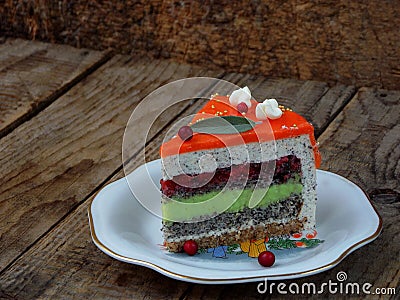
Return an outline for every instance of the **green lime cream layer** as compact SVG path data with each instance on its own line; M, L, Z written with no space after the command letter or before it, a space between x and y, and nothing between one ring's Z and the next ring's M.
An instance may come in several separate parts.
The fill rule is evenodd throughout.
M195 195L187 199L176 197L162 205L162 214L164 220L175 221L181 221L190 220L197 217L211 215L224 212L231 213L238 212L247 207L265 208L270 205L286 199L293 194L301 194L303 185L296 183L286 183L284 184L274 185L270 186L268 190L264 189L254 189L250 188L242 190L232 190L214 191L202 194Z

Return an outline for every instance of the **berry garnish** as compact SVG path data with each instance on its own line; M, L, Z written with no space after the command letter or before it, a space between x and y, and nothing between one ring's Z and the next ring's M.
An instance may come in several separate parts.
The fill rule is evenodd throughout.
M191 139L193 135L193 131L191 127L189 126L184 126L180 128L178 132L179 137L183 140L186 141Z
M183 248L184 252L191 256L195 255L197 253L198 247L197 243L196 242L192 240L189 240L184 243Z
M265 267L269 267L273 265L275 261L275 256L272 252L268 251L263 251L263 252L259 254L258 259L259 264Z
M248 109L248 105L247 107L246 103L242 102L237 105L237 110L241 113L247 113Z

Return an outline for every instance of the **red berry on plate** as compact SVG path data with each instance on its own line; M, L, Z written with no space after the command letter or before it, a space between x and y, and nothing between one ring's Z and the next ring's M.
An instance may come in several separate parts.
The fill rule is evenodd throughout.
M181 139L185 141L191 139L193 135L193 131L191 127L189 126L184 126L179 129L178 134Z
M274 264L275 260L275 256L272 252L268 251L263 251L263 252L259 254L258 259L259 264L265 267L270 267Z
M247 113L248 110L248 106L243 102L239 103L237 106L237 110L241 113Z
M192 240L189 240L184 243L183 248L184 252L191 256L195 255L196 254L198 250L198 246L196 242Z

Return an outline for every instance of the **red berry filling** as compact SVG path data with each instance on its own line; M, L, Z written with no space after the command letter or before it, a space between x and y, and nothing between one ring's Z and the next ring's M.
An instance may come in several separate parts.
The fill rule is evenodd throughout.
M235 165L230 167L217 169L210 180L206 180L208 184L198 187L200 183L205 182L205 178L210 178L212 174L208 173L204 173L199 175L188 175L184 174L175 177L171 180L160 180L162 193L168 197L171 197L175 195L186 196L200 192L205 192L218 189L222 189L227 183L229 179L232 182L246 182L246 184L255 184L259 180L262 167L262 163L249 163L251 164ZM300 159L293 155L288 155L277 160L272 182L276 184L280 184L285 183L296 175L301 175L301 164Z

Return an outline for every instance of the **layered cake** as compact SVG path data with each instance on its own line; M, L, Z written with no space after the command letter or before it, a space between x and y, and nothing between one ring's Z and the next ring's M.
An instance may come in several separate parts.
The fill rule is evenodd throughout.
M162 230L167 250L174 252L180 252L186 240L194 240L200 248L210 248L222 245L228 245L280 235L290 234L304 230L312 230L315 226L316 194L316 168L320 163L320 156L314 136L314 127L301 116L290 109L279 105L275 99L268 99L260 103L251 98L250 92L247 87L233 92L230 96L214 95L193 118L189 124L181 128L176 136L163 144L160 150L162 161L162 177L161 182L163 225Z

